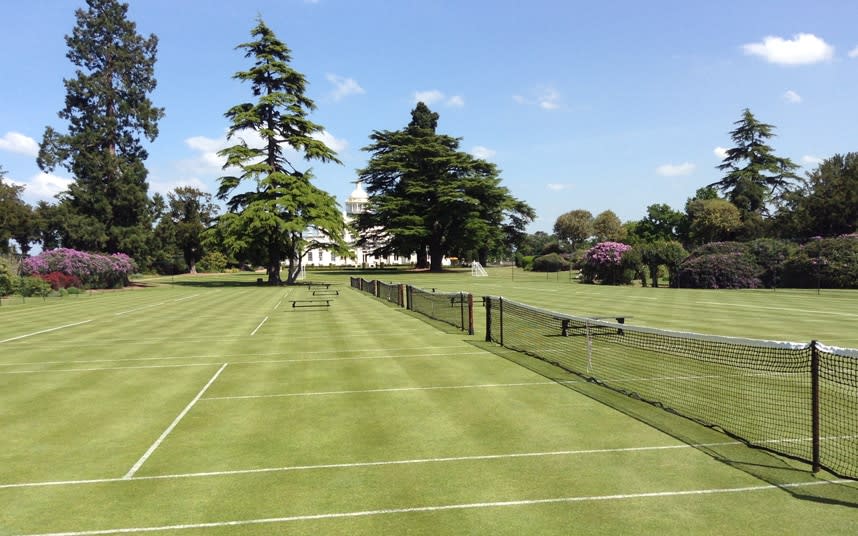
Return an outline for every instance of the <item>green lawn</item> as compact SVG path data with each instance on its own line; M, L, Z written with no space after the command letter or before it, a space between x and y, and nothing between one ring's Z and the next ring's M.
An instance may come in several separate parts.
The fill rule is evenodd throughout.
M858 514L858 483L810 473L805 465L742 446L725 435L599 387L527 357L484 342L479 314L475 337L433 323L348 288L348 275L316 272L309 278L332 282L339 293L328 307L293 308L290 299L308 298L308 289L256 287L254 274L151 280L150 288L47 299L3 300L0 316L0 534L98 534L151 532L175 534L410 534L475 533L524 534L853 533ZM684 330L803 341L814 338L848 347L856 293L823 291L700 292L687 290L593 287L507 269L490 271L489 278L471 278L468 273L422 274L383 272L380 280L497 295L570 314L633 314L633 323Z

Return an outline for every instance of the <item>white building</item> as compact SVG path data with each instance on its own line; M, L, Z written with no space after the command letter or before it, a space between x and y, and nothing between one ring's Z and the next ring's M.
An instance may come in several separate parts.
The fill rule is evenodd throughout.
M416 265L416 253L409 256L392 255L384 257L376 257L362 247L353 246L358 237L354 236L347 229L344 240L351 245L352 258L338 256L330 251L316 250L307 253L303 263L307 267L334 266L371 267L394 265ZM369 202L368 194L362 189L362 185L359 181L356 187L345 202L345 210L342 215L346 223L350 224L357 215L364 212ZM321 241L327 239L313 227L304 232L305 238ZM449 266L450 261L445 257L442 265Z

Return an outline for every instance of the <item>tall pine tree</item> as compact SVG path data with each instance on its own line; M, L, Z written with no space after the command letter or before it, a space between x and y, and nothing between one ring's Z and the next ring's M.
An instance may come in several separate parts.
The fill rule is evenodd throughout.
M66 36L67 57L77 68L74 78L64 80L66 91L65 106L57 115L68 122L67 133L61 133L48 126L45 131L37 162L42 171L50 172L60 165L73 175L74 181L60 198L67 214L62 237L62 245L89 250L128 253L144 264L151 226L146 168L144 162L148 155L141 142L141 137L153 141L158 133L157 124L164 110L153 105L148 96L155 88L154 66L158 39L153 34L145 38L137 33L135 23L127 19L128 5L114 0L87 0L87 8L75 11L76 23L71 35Z
M423 266L427 249L430 271L442 271L442 260L445 255L474 253L480 262L485 263L489 252L497 252L524 238L524 227L535 217L532 208L511 196L505 187L500 186L499 172L494 165L459 150L459 139L436 132L438 116L420 101L411 112L412 119L406 128L398 131L374 131L370 137L373 143L363 149L372 154L368 165L358 172L360 180L366 183L370 199L368 210L359 217L357 225L361 233L360 243L372 247L375 254L395 252L405 255L417 250L419 267Z
M233 78L250 83L256 102L242 103L231 108L225 115L231 122L228 138L240 141L218 153L227 159L224 169L239 169L239 176L221 176L218 197L227 201L229 212L220 217L217 232L224 240L224 245L236 256L267 267L268 284L280 284L281 261L288 261L289 271L287 283L294 282L304 255L312 249L328 249L339 255L348 255L348 247L344 240L345 224L334 197L311 184L312 170L299 170L287 157L284 148L291 148L308 160L340 163L334 151L312 135L323 132L323 127L309 120L307 116L315 107L314 101L305 96L306 80L302 74L290 67L291 51L263 21L259 20L251 33L255 40L238 46L255 63L249 70L237 72ZM263 147L250 147L241 135L249 131L255 132L263 141ZM305 241L304 232L311 226L327 239L316 242ZM252 190L236 192L240 184L248 182L254 186Z
M766 144L768 139L774 137L774 126L758 121L749 109L745 109L741 119L733 123L738 126L729 134L736 146L727 150L727 154L717 169L727 173L721 180L710 185L718 188L726 195L728 200L740 210L743 228L740 238L752 239L762 235L762 217L768 213L766 203L777 200L791 189L794 182L801 180L794 172L800 167L789 159L775 156L773 148Z

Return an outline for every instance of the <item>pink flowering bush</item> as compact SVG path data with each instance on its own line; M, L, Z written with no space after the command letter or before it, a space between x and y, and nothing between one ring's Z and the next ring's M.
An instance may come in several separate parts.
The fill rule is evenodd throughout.
M137 269L133 259L123 253L109 254L89 253L67 248L58 248L45 251L36 256L28 258L22 263L22 274L43 276L56 272L76 277L84 286L91 288L118 288L128 284L130 275Z
M603 284L628 284L633 280L638 262L636 256L632 254L632 247L626 244L617 242L601 242L589 249L584 256L581 271L582 282L594 284L597 280Z

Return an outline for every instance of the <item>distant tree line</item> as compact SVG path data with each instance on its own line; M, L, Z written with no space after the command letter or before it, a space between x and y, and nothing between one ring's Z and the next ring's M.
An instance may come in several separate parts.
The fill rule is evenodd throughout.
M594 216L586 209L576 209L563 214L555 221L552 234L539 232L526 236L516 254L517 264L536 269L564 269L555 261L547 265L539 259L561 257L569 266L581 269L584 282L628 282L635 278L656 286L662 278L670 285L712 288L738 288L774 286L858 288L858 244L858 160L858 152L828 157L803 178L796 174L798 166L788 159L776 156L767 141L774 136L774 126L758 121L751 111L746 109L730 134L735 146L728 151L717 169L725 174L721 179L698 189L681 211L664 204L649 205L643 219L622 223L610 209ZM622 255L626 260L603 273L593 263L594 246L612 241L633 246Z

